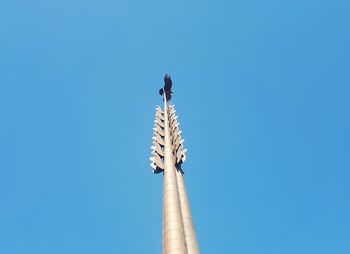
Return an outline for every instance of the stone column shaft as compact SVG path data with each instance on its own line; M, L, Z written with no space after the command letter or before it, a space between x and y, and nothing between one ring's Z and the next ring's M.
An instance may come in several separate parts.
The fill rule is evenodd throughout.
M163 228L163 254L187 254L187 250L185 242L185 238L181 212L180 200L179 195L176 177L176 171L172 151L172 145L170 137L168 112L167 103L165 95L164 94L164 163L163 192L163 217L164 221Z
M179 194L180 200L181 211L184 229L186 245L188 254L199 254L199 249L193 224L192 219L189 203L187 196L186 190L182 173L180 171L176 171L176 176Z

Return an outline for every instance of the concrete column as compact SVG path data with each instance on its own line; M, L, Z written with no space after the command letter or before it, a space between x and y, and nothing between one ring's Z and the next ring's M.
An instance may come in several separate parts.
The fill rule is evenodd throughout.
M193 224L192 219L189 203L187 195L183 177L182 173L178 170L176 173L177 184L179 193L180 201L181 211L183 222L187 252L189 254L199 254L199 249Z
M164 93L164 140L164 166L163 189L163 217L164 221L163 230L163 254L187 254L187 250L185 242L185 238L183 226L178 188L176 178L176 171L172 151L172 145L170 137L169 126L168 110L166 98Z

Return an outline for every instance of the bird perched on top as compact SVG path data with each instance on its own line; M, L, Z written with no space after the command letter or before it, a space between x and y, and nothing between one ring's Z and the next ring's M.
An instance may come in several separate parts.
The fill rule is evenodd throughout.
M172 89L172 81L170 75L166 74L164 78L164 87L159 90L159 93L162 97L165 91L165 93L167 101L169 101L170 100L172 96L170 95L173 93L171 89Z

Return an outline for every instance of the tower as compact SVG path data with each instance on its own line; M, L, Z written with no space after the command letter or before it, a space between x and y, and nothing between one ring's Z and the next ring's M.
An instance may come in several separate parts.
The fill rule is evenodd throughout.
M181 137L181 133L177 119L175 107L170 102L172 92L171 89L172 83L170 76L166 75L164 79L165 83L164 88L160 89L160 93L163 97L164 105L163 111L158 105L156 109L155 121L152 151L151 164L154 173L163 173L163 209L162 254L198 254L199 250L193 225L192 218L183 177L184 172L181 167L182 163L186 160L186 150L183 145L184 140Z

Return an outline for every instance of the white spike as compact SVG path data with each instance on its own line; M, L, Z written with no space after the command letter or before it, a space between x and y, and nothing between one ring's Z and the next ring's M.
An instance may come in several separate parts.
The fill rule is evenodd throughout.
M185 154L184 154L182 158L182 162L185 162L186 158L187 158Z

